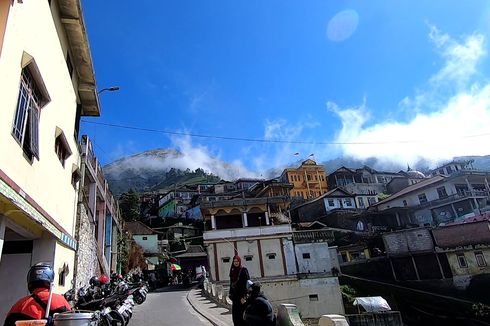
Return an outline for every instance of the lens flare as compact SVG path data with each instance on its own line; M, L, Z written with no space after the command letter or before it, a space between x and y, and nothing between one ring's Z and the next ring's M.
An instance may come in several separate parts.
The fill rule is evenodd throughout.
M354 10L344 10L336 14L329 22L327 28L327 35L328 39L335 42L339 42L344 41L352 36L356 30L359 22L359 17L358 13Z

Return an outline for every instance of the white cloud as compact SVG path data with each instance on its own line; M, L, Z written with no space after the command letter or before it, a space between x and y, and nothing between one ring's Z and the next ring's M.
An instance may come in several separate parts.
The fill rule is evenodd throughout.
M327 103L327 108L336 113L341 118L342 128L338 133L335 141L340 142L345 155L363 159L374 157L401 165L412 164L423 158L435 164L440 161L463 155L489 155L490 132L488 127L490 123L490 84L482 85L470 82L477 71L477 66L486 52L484 46L484 37L480 34L474 34L466 37L459 43L446 34L442 34L432 25L429 36L437 47L445 61L441 69L431 77L425 89L418 91L413 99L408 97L401 100L400 105L411 110L412 116L405 122L385 121L369 125L369 111L364 104L356 108L339 108L333 103Z
M168 171L172 168L183 170L189 169L193 171L200 168L207 172L218 176L226 180L233 180L242 177L256 177L259 175L247 169L241 161L237 160L227 163L219 159L219 153L211 153L207 147L193 144L190 136L176 136L171 138L172 145L171 148L176 148L169 150L148 151L129 157L123 159L125 168L131 168L137 170L144 169ZM113 174L118 174L119 165L106 166L106 172Z
M443 34L434 26L430 26L430 30L429 37L441 52L442 57L445 59L445 65L440 71L431 78L431 83L447 83L456 82L460 86L464 86L467 81L477 72L476 68L481 59L486 53L484 46L484 36L480 34L473 34L466 37L459 43L447 34Z

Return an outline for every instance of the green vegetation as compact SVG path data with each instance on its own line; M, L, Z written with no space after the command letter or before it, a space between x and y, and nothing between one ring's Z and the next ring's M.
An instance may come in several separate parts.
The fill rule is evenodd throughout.
M126 193L122 193L119 199L119 204L122 218L126 221L136 221L140 219L140 200L138 195L132 188Z

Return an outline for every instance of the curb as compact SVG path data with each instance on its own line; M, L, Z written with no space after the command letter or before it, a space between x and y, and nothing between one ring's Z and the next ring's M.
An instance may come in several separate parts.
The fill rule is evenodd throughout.
M214 326L223 326L223 324L216 323L213 319L213 318L204 313L199 309L196 306L189 297L190 296L193 289L192 289L187 293L186 298L189 303L194 310L207 320Z

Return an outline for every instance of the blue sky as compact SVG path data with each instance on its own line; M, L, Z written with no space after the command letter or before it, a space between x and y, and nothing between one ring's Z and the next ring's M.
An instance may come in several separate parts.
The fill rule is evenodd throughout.
M101 93L102 117L83 119L82 130L94 139L98 156L104 164L125 155L157 148L176 148L188 154L192 167L200 165L211 170L207 156L234 163L246 174L288 164L313 153L318 162L345 155L360 158L374 157L403 164L412 163L421 157L437 162L458 155L489 155L490 95L488 45L490 33L490 3L486 1L263 1L137 1L84 1L83 7L99 88L120 85L120 92ZM93 122L206 135L288 141L305 143L265 143L208 139L107 127Z

